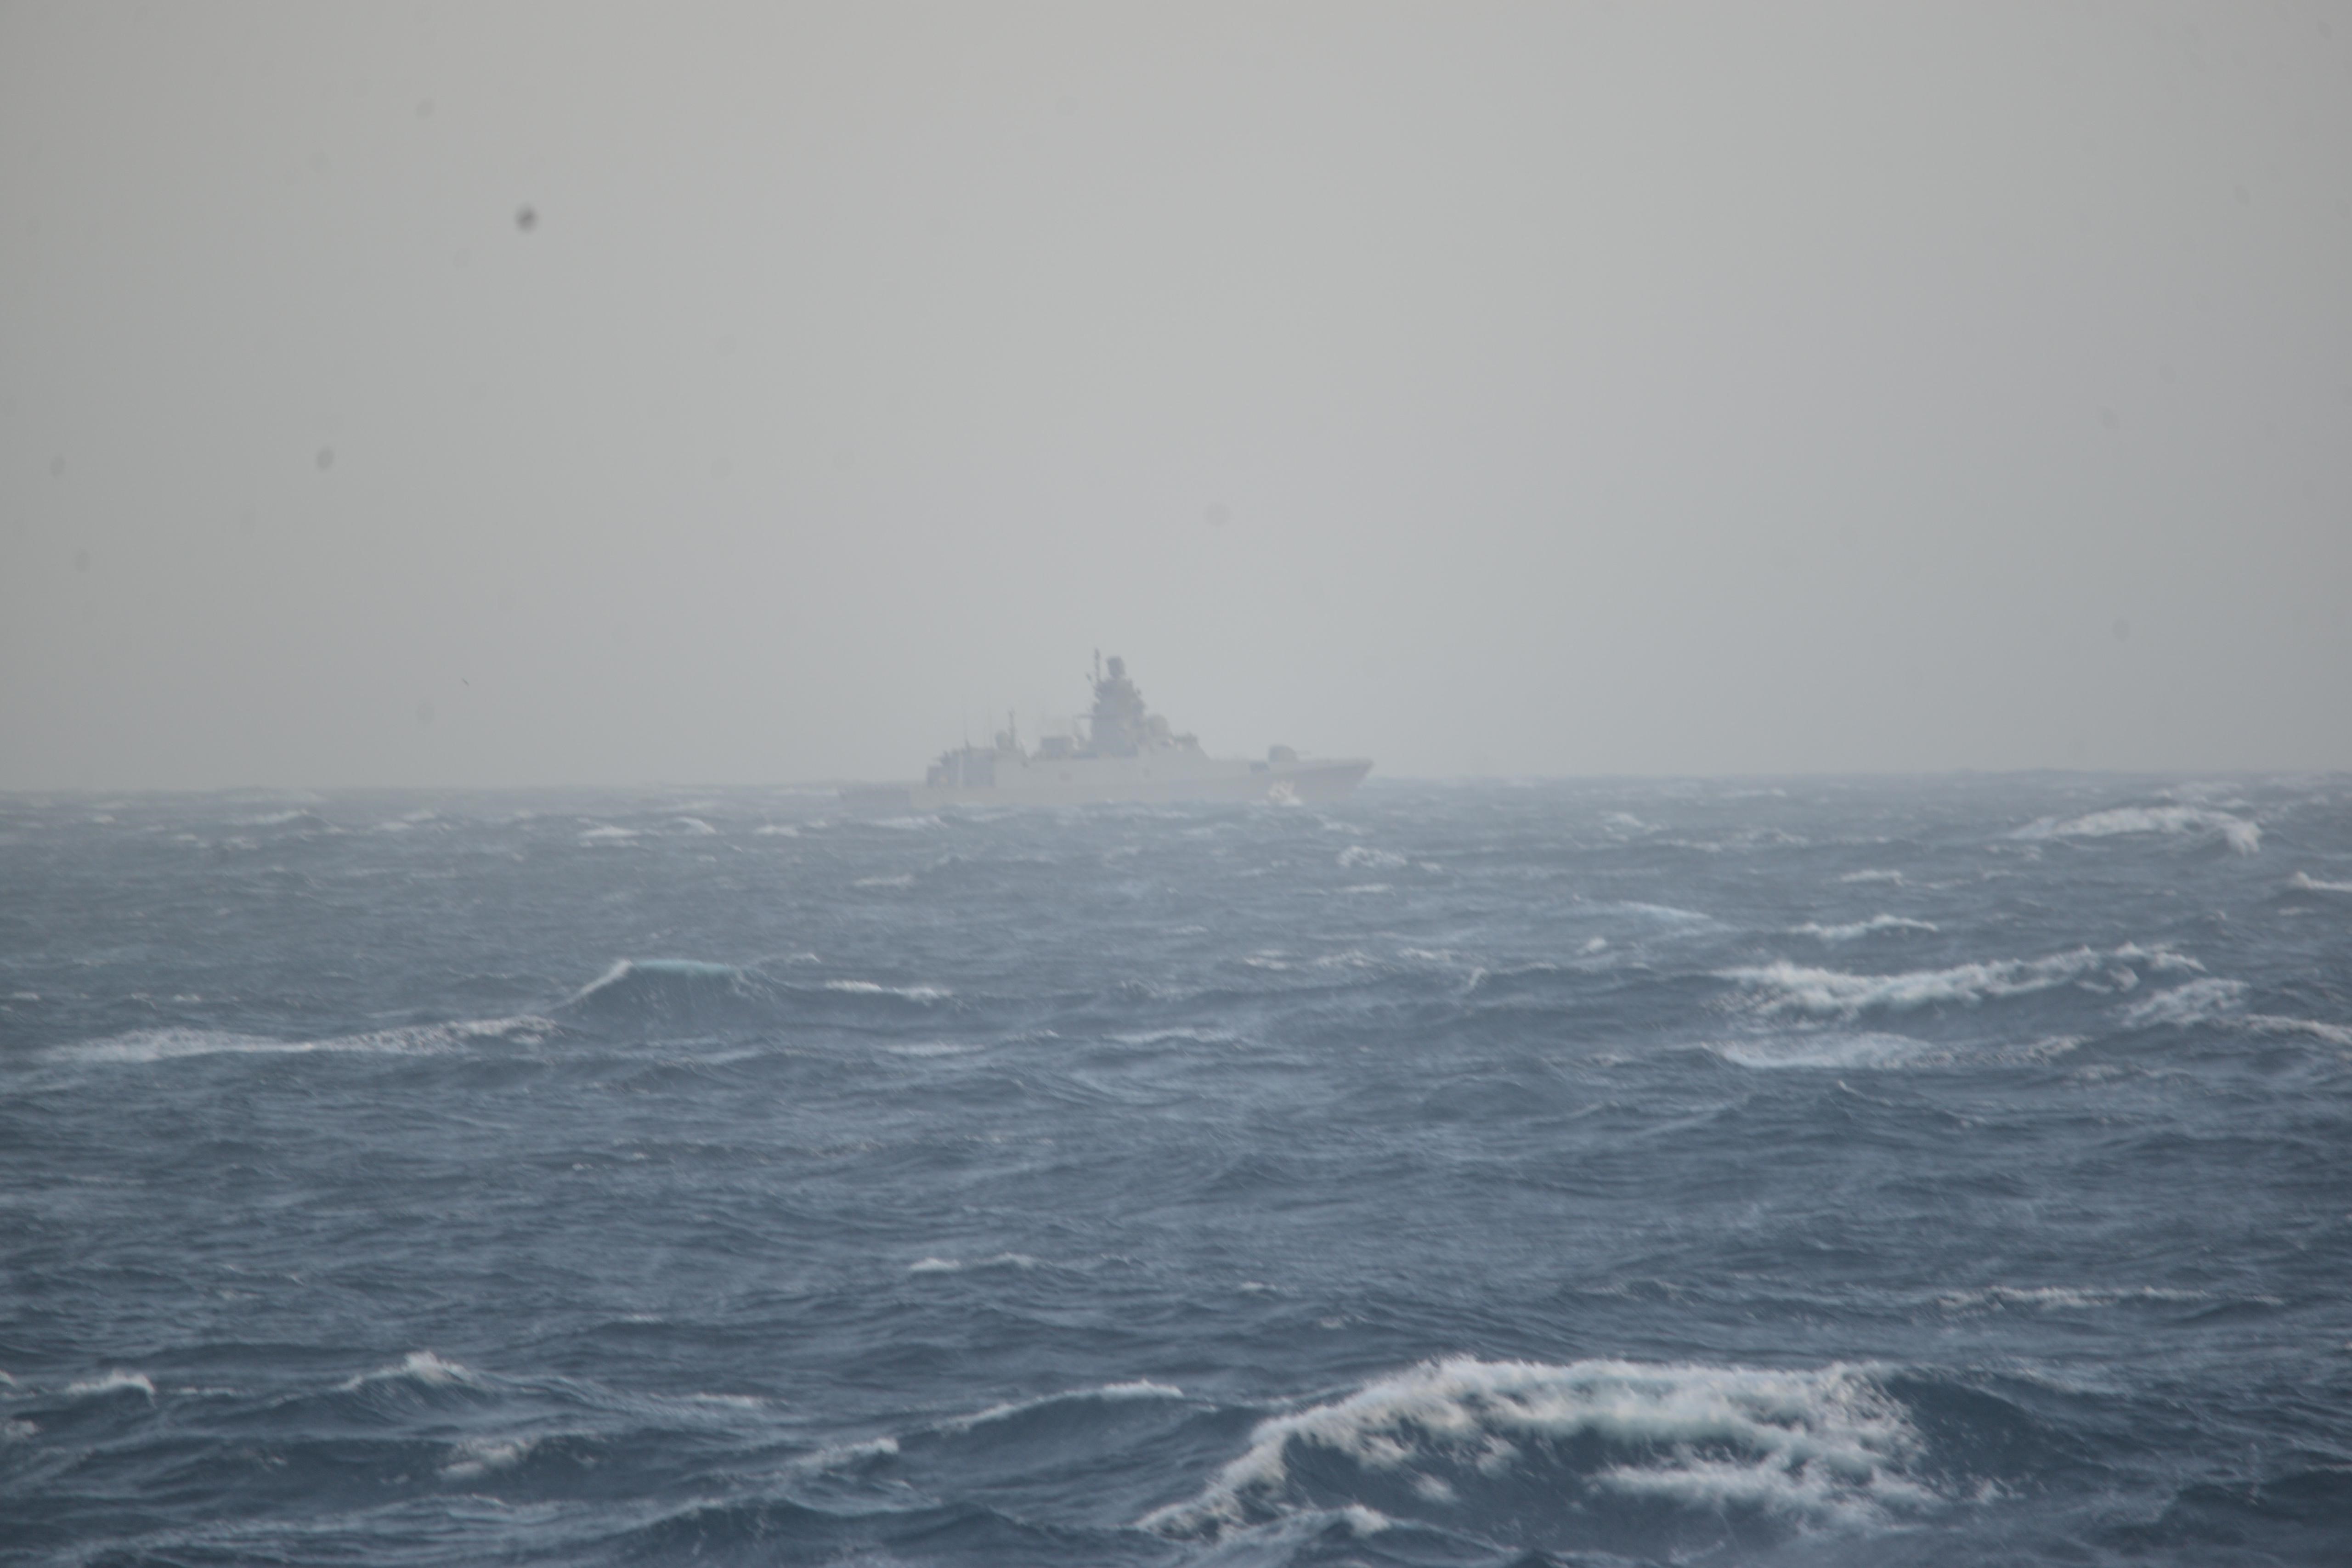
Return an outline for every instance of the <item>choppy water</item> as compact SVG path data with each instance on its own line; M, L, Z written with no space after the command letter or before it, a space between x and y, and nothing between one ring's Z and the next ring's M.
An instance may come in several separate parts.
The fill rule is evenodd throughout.
M2343 779L1369 788L1345 808L1068 811L854 821L811 794L0 799L0 1555L33 1563L2311 1563L2352 1561L2352 780Z

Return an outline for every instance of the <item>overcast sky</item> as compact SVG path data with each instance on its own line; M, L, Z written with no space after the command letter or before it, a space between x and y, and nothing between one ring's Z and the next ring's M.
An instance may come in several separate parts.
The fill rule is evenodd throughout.
M1200 4L523 6L0 5L0 788L751 781L917 776L930 754L1019 710L1024 728L1081 708L1093 651L1124 653L1150 703L1224 756L1283 742L1404 775L2352 767L2352 6Z

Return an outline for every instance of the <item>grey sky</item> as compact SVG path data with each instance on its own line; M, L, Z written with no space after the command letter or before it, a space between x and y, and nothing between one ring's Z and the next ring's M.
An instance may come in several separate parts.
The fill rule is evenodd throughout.
M1221 755L1290 745L1373 757L1386 774L2352 765L2352 7L2284 5L1202 5L0 7L0 787L712 781L908 776L967 727L1077 709L1092 650L1124 653L1151 702Z

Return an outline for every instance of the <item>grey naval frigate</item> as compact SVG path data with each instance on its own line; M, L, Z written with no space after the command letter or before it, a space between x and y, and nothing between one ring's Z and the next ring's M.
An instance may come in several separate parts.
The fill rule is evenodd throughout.
M1334 801L1350 791L1372 766L1367 759L1305 758L1287 746L1272 746L1264 760L1210 758L1193 735L1172 733L1166 718L1150 713L1120 656L1103 661L1097 653L1093 680L1094 701L1081 736L1047 736L1033 749L1023 746L1013 721L986 746L965 745L940 754L921 784L862 784L843 789L844 803L864 810L929 810L946 805L1071 805L1116 802L1266 801Z

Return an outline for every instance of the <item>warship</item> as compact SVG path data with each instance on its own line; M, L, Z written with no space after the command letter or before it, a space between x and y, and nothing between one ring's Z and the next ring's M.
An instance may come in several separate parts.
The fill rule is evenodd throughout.
M956 804L1066 805L1119 802L1262 801L1279 803L1336 800L1349 793L1371 768L1369 759L1303 758L1289 746L1272 746L1264 760L1211 758L1192 734L1173 734L1165 717L1150 713L1121 657L1103 659L1097 652L1093 676L1093 705L1081 736L1045 736L1034 749L1023 747L1013 717L989 746L965 745L940 754L920 784L858 784L842 789L844 803L863 810L926 810Z

